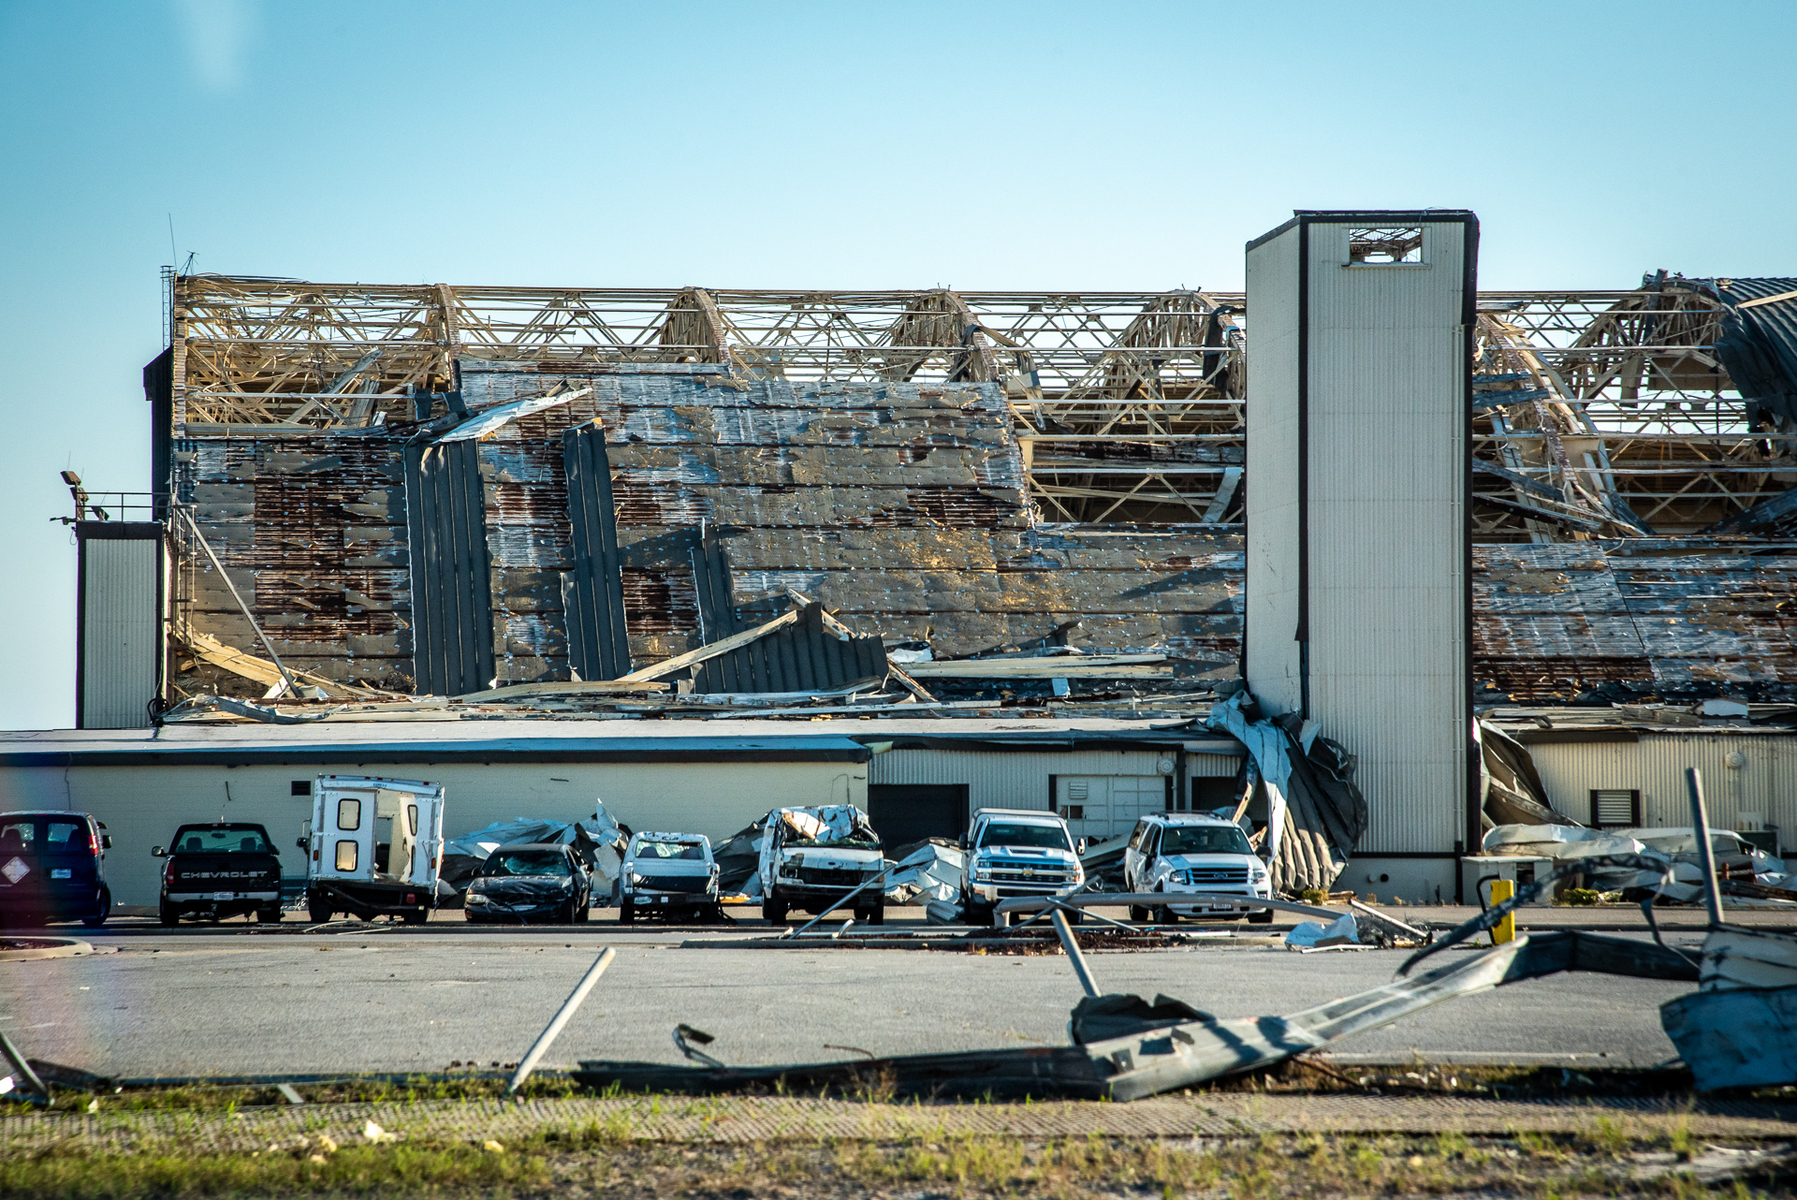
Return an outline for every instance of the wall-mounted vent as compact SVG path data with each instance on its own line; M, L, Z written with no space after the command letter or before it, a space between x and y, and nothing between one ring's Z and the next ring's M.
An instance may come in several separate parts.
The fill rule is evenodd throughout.
M1640 790L1607 789L1590 791L1592 825L1599 828L1617 828L1636 827L1642 824Z

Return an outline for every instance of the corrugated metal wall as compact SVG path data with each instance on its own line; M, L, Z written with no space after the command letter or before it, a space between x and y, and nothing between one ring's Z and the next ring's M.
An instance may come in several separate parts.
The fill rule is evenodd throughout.
M908 749L876 754L869 765L868 785L905 784L966 784L970 810L986 807L1047 809L1051 806L1050 777L1064 775L1105 776L1146 776L1159 774L1159 760L1176 756L1173 750L1077 750L1003 751L943 749ZM1186 756L1188 777L1234 776L1240 760L1226 755L1190 754Z
M151 724L147 705L157 695L161 646L160 581L162 562L160 539L81 536L81 650L78 727L98 729L143 728Z
M1637 789L1642 792L1644 820L1651 826L1687 826L1691 823L1684 770L1696 766L1703 774L1706 805L1713 825L1723 828L1736 828L1742 811L1762 811L1767 822L1778 826L1787 852L1797 843L1797 737L1768 734L1731 735L1726 733L1645 734L1634 743L1533 744L1528 747L1551 799L1564 813L1588 822L1590 790ZM1729 754L1739 753L1743 766L1730 769Z
M1313 224L1310 235L1309 470L1309 614L1311 715L1359 758L1356 781L1368 799L1370 822L1360 852L1448 852L1465 833L1469 690L1466 674L1466 439L1470 420L1463 307L1465 227L1457 221L1424 224L1423 263L1348 266L1348 223Z
M1367 797L1371 822L1358 847L1360 853L1451 852L1466 830L1469 705L1466 659L1466 440L1470 417L1464 323L1466 226L1459 221L1419 221L1411 214L1309 214L1249 250L1249 304L1255 316L1249 356L1248 681L1273 712L1292 712L1307 695L1307 714L1358 757L1357 782ZM1350 227L1421 224L1424 235L1421 263L1350 264Z
M494 675L493 623L490 558L477 442L470 439L409 448L406 459L406 496L411 569L415 691L421 694L456 695L487 688Z
M1246 604L1245 628L1247 677L1257 698L1277 712L1296 711L1302 704L1299 643L1295 636L1299 620L1299 523L1298 448L1300 230L1295 226L1249 249L1246 259L1247 292L1253 313L1254 337L1246 362L1249 384L1247 393Z

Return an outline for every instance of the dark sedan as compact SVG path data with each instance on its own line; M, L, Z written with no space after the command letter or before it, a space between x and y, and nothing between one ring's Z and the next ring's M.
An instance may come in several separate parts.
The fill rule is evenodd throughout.
M465 919L472 923L538 923L568 924L587 921L590 908L591 877L572 848L560 844L524 843L499 846L485 859L471 880L464 897Z

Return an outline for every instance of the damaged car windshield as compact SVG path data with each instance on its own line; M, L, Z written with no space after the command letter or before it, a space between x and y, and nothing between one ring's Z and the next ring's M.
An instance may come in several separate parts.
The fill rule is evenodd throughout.
M549 851L520 851L516 852L495 853L486 860L479 873L485 876L566 876L570 874L565 856Z
M1170 825L1164 831L1159 853L1164 856L1191 854L1253 854L1252 848L1238 826L1192 826Z
M645 841L638 844L634 855L639 858L648 858L690 860L702 860L704 856L699 844L691 842L653 841Z
M980 844L984 846L1001 846L1042 847L1059 850L1071 850L1066 833L1059 825L993 822L987 826Z

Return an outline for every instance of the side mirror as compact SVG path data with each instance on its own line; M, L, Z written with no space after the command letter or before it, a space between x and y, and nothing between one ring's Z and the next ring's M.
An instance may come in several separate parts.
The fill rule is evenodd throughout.
M308 847L307 839L301 838L296 840L296 848L305 851Z
M1082 836L1076 841L1075 846L1076 855L1083 856L1086 854L1088 847L1088 840Z
M101 844L102 850L108 850L112 848L113 844L113 840L109 834L102 834L101 839Z
M154 846L151 852L153 856L159 858L166 857L167 852L165 848L161 846Z

